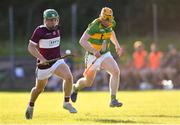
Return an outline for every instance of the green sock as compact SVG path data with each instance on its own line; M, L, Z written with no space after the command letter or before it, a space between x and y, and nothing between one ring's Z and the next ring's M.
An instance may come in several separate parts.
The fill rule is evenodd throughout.
M116 99L116 95L111 95L111 100L112 100Z
M78 92L78 88L77 88L74 86L73 85L73 89L76 94Z

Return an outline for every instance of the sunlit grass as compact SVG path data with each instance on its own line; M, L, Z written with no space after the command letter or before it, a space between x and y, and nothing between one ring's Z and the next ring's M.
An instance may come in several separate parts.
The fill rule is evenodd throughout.
M62 108L63 100L63 93L59 92L45 92L40 95L36 103L33 120L26 120L24 116L25 111L29 98L29 93L13 92L14 93L8 92L0 92L0 124L61 124L118 124L116 123L129 124L180 124L180 91L136 91L128 92L130 91L124 92L118 92L118 98L124 103L123 107L119 108L109 108L109 92L80 92L78 97L78 101L73 105L77 108L78 112L77 114L71 114L67 111Z

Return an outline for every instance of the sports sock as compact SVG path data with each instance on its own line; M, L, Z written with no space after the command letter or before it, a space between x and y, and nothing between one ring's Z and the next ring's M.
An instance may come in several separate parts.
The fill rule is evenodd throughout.
M80 78L74 86L74 91L77 92L81 90L82 88L86 87L85 83L86 85L85 81L86 83L86 78Z
M32 107L34 107L34 102L29 102L29 106Z
M64 102L69 102L70 97L68 96L67 95L64 99Z
M76 86L73 86L73 90L76 94L78 91L78 90Z
M116 99L116 95L111 95L111 101L115 99Z

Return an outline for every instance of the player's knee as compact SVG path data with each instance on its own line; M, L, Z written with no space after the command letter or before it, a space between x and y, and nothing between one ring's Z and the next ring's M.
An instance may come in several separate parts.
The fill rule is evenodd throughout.
M114 71L113 69L112 75L115 76L119 76L120 74L120 70L119 69L115 69Z

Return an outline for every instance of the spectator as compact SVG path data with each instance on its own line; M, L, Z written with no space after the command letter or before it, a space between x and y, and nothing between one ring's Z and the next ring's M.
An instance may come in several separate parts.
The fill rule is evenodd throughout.
M133 72L133 74L136 79L136 84L138 85L140 83L145 83L149 82L147 80L147 72L148 74L147 67L147 52L144 47L144 44L140 41L136 41L134 44L133 62L134 67Z
M154 86L157 87L161 84L158 84L162 79L161 69L160 66L162 58L163 55L161 51L159 51L157 45L154 43L152 43L150 47L151 53L150 51L148 58L149 70L149 74L150 78L149 76L150 79L148 81L152 83L153 83Z
M171 45L170 44L168 48L169 50L167 54L163 59L162 65L163 71L164 79L171 80L176 84L175 86L177 85L179 81L180 71L180 52L179 54L175 46Z

